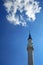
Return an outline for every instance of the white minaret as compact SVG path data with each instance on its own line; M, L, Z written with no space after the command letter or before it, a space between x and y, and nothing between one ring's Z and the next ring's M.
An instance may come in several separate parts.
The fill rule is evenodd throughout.
M28 43L27 47L28 55L28 65L33 65L33 47L32 43L33 45L32 41L31 34L29 34Z

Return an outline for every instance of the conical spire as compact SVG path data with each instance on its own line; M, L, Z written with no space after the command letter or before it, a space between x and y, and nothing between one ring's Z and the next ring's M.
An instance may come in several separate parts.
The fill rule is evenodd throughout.
M28 41L30 38L32 40L31 34L29 33Z

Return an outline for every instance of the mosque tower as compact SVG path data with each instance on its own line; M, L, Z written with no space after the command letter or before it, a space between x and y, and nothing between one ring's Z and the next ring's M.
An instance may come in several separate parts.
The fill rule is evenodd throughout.
M28 65L33 65L33 48L34 50L33 46L31 34L29 32L28 43L27 47L28 55Z

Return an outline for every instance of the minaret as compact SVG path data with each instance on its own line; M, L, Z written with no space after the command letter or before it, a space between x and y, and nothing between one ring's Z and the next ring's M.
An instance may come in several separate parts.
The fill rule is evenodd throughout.
M33 65L33 47L32 43L33 45L32 41L31 34L29 34L28 43L27 47L28 55L28 65Z

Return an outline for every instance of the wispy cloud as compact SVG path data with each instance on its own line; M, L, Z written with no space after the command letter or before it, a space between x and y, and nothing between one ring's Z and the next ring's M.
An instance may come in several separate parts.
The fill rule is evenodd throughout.
M40 12L41 8L39 5L39 2L32 0L5 0L4 5L6 8L6 10L8 14L6 17L8 21L14 24L14 25L18 25L22 24L22 26L24 26L28 23L25 21L25 19L22 15L25 10L25 15L26 15L29 21L31 21L29 20L35 21L36 17L36 14ZM19 10L19 14L18 12Z

